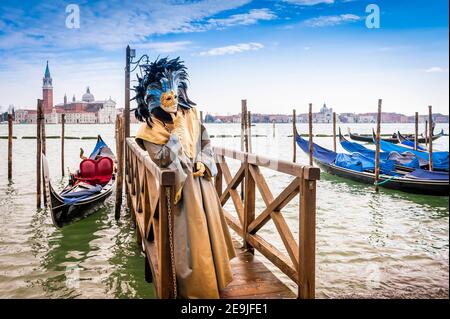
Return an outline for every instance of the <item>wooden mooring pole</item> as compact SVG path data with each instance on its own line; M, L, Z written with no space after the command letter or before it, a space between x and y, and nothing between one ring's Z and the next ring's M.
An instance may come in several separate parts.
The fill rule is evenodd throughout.
M432 127L433 123L432 114L432 106L430 105L428 106L429 110L429 114L428 123L429 127L428 131L429 135L429 170L432 171L433 169L433 162L432 158L433 150L433 143L432 139L433 131Z
M296 160L296 111L297 110L293 109L292 126L293 124L293 160L292 160L295 164Z
M246 124L247 122L248 140L248 152L252 153L252 140L251 123L251 112L247 110L247 119Z
M8 114L8 180L11 180L12 178L12 151L13 127L13 116L12 114Z
M116 143L117 165L116 187L115 208L115 218L119 220L121 210L122 202L124 171L124 137L123 118L119 113L116 117Z
M414 145L414 150L417 150L418 148L418 125L419 117L418 112L415 112L415 128Z
M309 126L309 165L312 166L313 164L313 149L312 124L313 119L312 112L312 103L310 103L309 106L309 114L308 118Z
M382 101L380 98L378 101L377 126L376 135L376 143L375 164L375 182L374 180L375 187L375 191L378 192L379 188L378 184L379 180L380 154L380 139L381 119L381 113Z
M61 114L61 169L62 177L65 177L64 158L64 145L65 139L64 141L65 135L65 114Z
M42 113L42 105L43 101L41 99L37 99L37 114L36 118L37 128L37 133L36 138L37 142L36 165L36 198L37 202L36 203L36 207L39 208L41 207L41 175L42 177L41 170L41 151L42 153L41 139L42 127L41 129Z
M42 110L41 129L42 130L41 135L42 154L46 155L46 141L45 118L45 114L44 110ZM45 208L47 205L47 196L46 192L45 181L43 177L42 178L42 189L44 204ZM41 167L42 173L43 175L43 171Z
M335 153L337 148L336 141L336 114L337 113L333 112L333 148Z

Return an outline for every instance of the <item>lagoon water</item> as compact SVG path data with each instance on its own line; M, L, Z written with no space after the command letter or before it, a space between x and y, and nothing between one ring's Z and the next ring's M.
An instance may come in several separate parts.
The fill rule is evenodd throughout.
M384 189L376 194L372 186L349 181L322 173L317 190L316 298L449 298L449 198L415 195ZM154 298L153 286L144 281L144 258L136 244L135 233L128 213L123 211L119 222L114 219L112 195L95 214L61 229L54 228L48 210L35 208L35 191L36 139L21 139L20 137L36 135L36 125L14 125L14 135L18 137L13 143L13 181L7 182L7 140L0 138L0 298ZM252 139L254 153L290 160L292 156L292 127L288 124L276 124L274 138L272 124L258 124L252 127L252 134L266 135ZM94 136L100 134L115 151L114 125L66 125L66 136ZM53 184L61 189L67 180L61 178L60 155L60 139L47 139L47 152ZM65 164L73 172L78 168L80 146L89 152L96 140L66 139L65 146L66 151ZM275 196L292 178L263 168L264 174ZM298 200L294 200L282 211L296 238L298 225ZM228 134L239 135L240 124L206 124L210 135ZM282 243L270 222L259 231L264 238L282 249ZM413 124L382 124L382 133L391 133L397 129L405 133L414 132ZM214 145L240 149L240 138L212 138ZM449 137L445 136L434 142L434 150L449 150ZM314 124L314 133L331 134L331 124ZM352 124L352 131L362 133L371 133L371 124ZM47 136L60 135L60 125L46 125ZM317 137L315 142L332 149L332 137ZM307 156L297 147L297 162L307 163ZM265 207L257 191L257 214ZM277 275L295 290L295 285L278 271ZM437 124L436 132L443 128L448 135L449 124ZM0 125L0 136L7 136L7 125ZM298 124L299 133L307 133L307 124ZM231 171L237 170L237 163L230 162ZM131 130L133 135L138 126L133 123ZM275 272L275 267L266 262Z

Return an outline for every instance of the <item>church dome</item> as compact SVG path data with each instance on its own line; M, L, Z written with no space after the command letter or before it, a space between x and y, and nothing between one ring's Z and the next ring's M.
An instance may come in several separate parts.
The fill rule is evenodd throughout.
M88 86L86 92L82 97L82 101L87 102L93 102L95 100L93 94L90 93L90 89Z

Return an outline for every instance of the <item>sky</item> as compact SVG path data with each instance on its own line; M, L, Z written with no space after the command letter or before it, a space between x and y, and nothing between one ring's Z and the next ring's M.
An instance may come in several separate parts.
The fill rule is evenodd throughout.
M127 44L136 49L136 58L147 53L152 60L160 56L181 57L188 68L190 79L189 96L204 113L221 114L234 114L240 111L241 99L247 99L249 109L254 113L291 113L294 107L298 113L307 112L309 102L317 112L324 103L338 112L376 112L378 98L383 99L383 111L412 115L416 111L422 114L427 113L427 106L432 104L434 113L448 114L449 100L449 9L447 0L420 1L416 0L377 1L349 0L225 0L69 1L16 1L2 0L0 4L0 109L12 104L17 108L36 108L36 99L42 98L42 77L48 60L54 88L54 104L61 103L65 93L70 99L74 94L79 100L88 85L97 100L112 98L120 108L124 106L124 83L125 49ZM373 11L369 10L371 3L379 9L379 26L374 28Z

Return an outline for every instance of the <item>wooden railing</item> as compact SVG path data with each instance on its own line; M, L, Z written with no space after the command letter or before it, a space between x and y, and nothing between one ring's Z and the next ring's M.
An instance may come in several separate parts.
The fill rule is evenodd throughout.
M148 153L141 148L132 138L127 138L125 148L127 163L126 182L128 207L130 208L132 217L136 223L136 230L137 242L146 251L146 279L153 282L155 286L155 291L158 298L176 298L176 284L174 275L173 253L173 244L170 234L172 234L174 225L173 214L168 213L173 211L175 188L175 171L159 168L151 159ZM151 258L151 262L148 262L147 258Z
M244 244L251 252L255 248L298 285L298 298L315 298L315 242L316 182L320 177L320 170L316 167L306 166L282 160L276 160L253 154L216 147L214 149L218 171L215 181L216 188L222 207L231 197L237 214L237 218L225 210L225 217L230 227L243 238ZM261 172L259 167L265 167L294 177L287 187L275 198L272 193L266 180ZM281 210L300 193L299 212L299 239L297 243L281 212ZM287 252L287 256L257 233L271 218ZM259 191L266 207L256 217L255 206L255 195L256 187ZM235 159L241 162L236 174L232 176L225 158ZM242 182L244 186L242 197L237 188ZM225 180L225 189L222 188Z
M298 285L298 298L314 298L315 292L315 226L316 181L320 176L320 170L315 167L305 166L281 160L275 160L249 153L235 151L214 147L218 171L215 181L215 186L221 202L222 206L231 198L233 202L238 218L234 217L231 212L225 211L226 221L233 230L243 238L245 247L251 252L256 249ZM127 202L136 225L137 242L146 253L146 280L154 282L157 298L176 298L177 292L173 259L173 214L175 187L175 172L171 170L161 169L152 161L148 153L141 148L133 139L127 138L125 144L125 156L127 163L125 182L127 193ZM288 186L275 198L271 192L269 186L259 168L265 167L294 177ZM299 210L299 239L297 243L281 212L284 207L295 198L300 193ZM287 251L287 256L257 233L270 219L273 221ZM260 214L256 215L255 202L256 188L258 189L266 206ZM236 175L232 176L225 158L241 161ZM243 195L238 193L237 187L243 182Z

